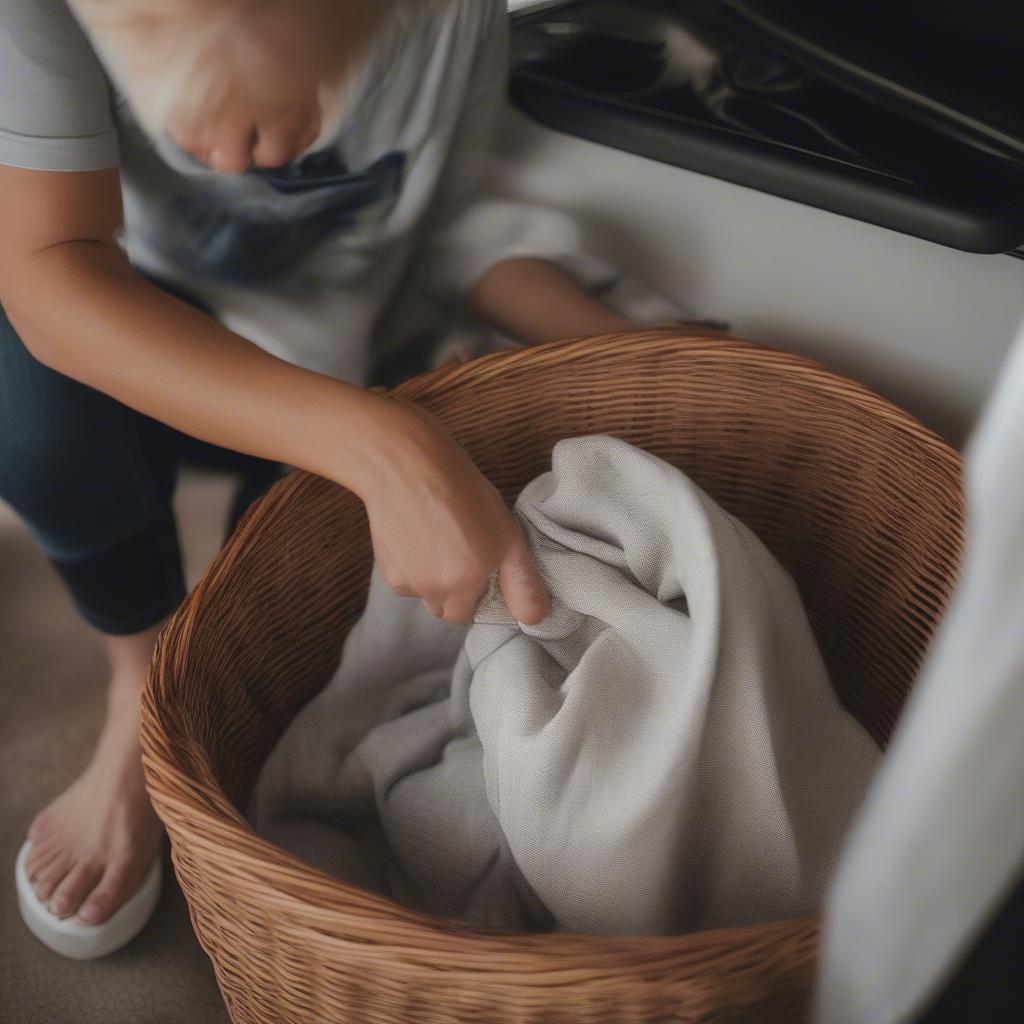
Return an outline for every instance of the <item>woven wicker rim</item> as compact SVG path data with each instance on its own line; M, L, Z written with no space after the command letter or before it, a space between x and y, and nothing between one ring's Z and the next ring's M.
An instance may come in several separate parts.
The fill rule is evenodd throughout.
M311 945L345 959L354 973L388 974L408 982L407 968L438 975L449 986L472 985L485 976L488 989L508 989L510 999L531 1002L571 985L577 975L592 991L595 985L621 989L623 971L642 987L645 980L662 984L697 962L705 969L719 957L725 963L740 940L768 965L782 958L810 958L816 940L817 918L669 937L613 938L576 935L516 935L480 930L433 918L350 886L315 869L256 835L222 788L193 726L175 706L174 680L184 676L203 630L206 595L227 583L234 563L263 531L272 530L279 511L300 500L318 481L300 472L285 479L249 514L160 638L145 692L142 731L147 781L156 807L171 833L175 863L181 875L182 858L214 864L224 887L259 888L266 912L304 921ZM652 331L594 339L580 339L513 353L504 353L429 374L396 388L393 395L429 406L437 397L457 391L467 400L484 385L499 378L506 387L539 372L566 373L610 352L677 350L695 360L706 354L749 373L784 370L792 383L832 402L849 404L912 437L922 452L959 471L959 458L948 445L891 403L858 384L836 376L814 361L716 335L681 336L671 331ZM941 615L953 578L926 613L929 621ZM963 541L958 532L950 541L958 547Z

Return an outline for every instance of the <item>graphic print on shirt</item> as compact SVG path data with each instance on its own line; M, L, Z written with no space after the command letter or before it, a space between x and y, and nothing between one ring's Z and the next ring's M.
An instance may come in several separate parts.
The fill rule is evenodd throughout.
M251 170L246 177L261 181L266 187L240 201L237 196L228 204L216 190L175 196L168 202L160 229L159 250L174 262L204 276L232 284L250 286L284 278L325 238L374 218L384 219L401 192L408 157L402 152L390 152L363 171L352 172L334 149L309 155L300 162L272 170Z

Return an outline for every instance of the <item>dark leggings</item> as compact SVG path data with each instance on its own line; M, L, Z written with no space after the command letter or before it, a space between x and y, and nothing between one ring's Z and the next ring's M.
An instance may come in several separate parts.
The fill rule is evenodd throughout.
M0 497L15 509L63 578L81 615L98 630L111 635L131 635L157 624L179 606L185 591L177 529L171 505L179 466L184 460L241 473L245 498L255 497L281 474L277 465L199 442L130 409L115 400L44 366L26 349L0 307Z

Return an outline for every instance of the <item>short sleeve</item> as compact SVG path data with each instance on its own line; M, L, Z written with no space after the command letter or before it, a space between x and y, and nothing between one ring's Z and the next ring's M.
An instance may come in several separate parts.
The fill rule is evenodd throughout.
M474 36L466 45L475 55L465 88L461 116L452 136L449 154L419 250L423 288L445 301L464 297L497 264L517 258L543 258L559 265L587 289L609 284L617 277L614 268L588 251L578 222L562 212L503 193L493 186L493 148L495 131L505 99L509 71L508 16L505 0L474 0L466 16Z
M42 170L65 171L91 171L118 165L118 145L109 87L104 72L85 35L63 0L4 0L0 6L0 164Z

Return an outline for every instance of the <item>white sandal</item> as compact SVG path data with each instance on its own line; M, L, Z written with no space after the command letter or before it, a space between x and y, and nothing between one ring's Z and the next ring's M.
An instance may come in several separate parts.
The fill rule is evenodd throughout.
M138 891L103 925L87 925L76 917L61 919L54 915L36 894L25 869L32 842L26 841L18 854L15 871L20 912L27 927L44 945L62 956L76 960L93 960L109 955L135 938L151 918L159 899L162 883L162 857L157 857Z

